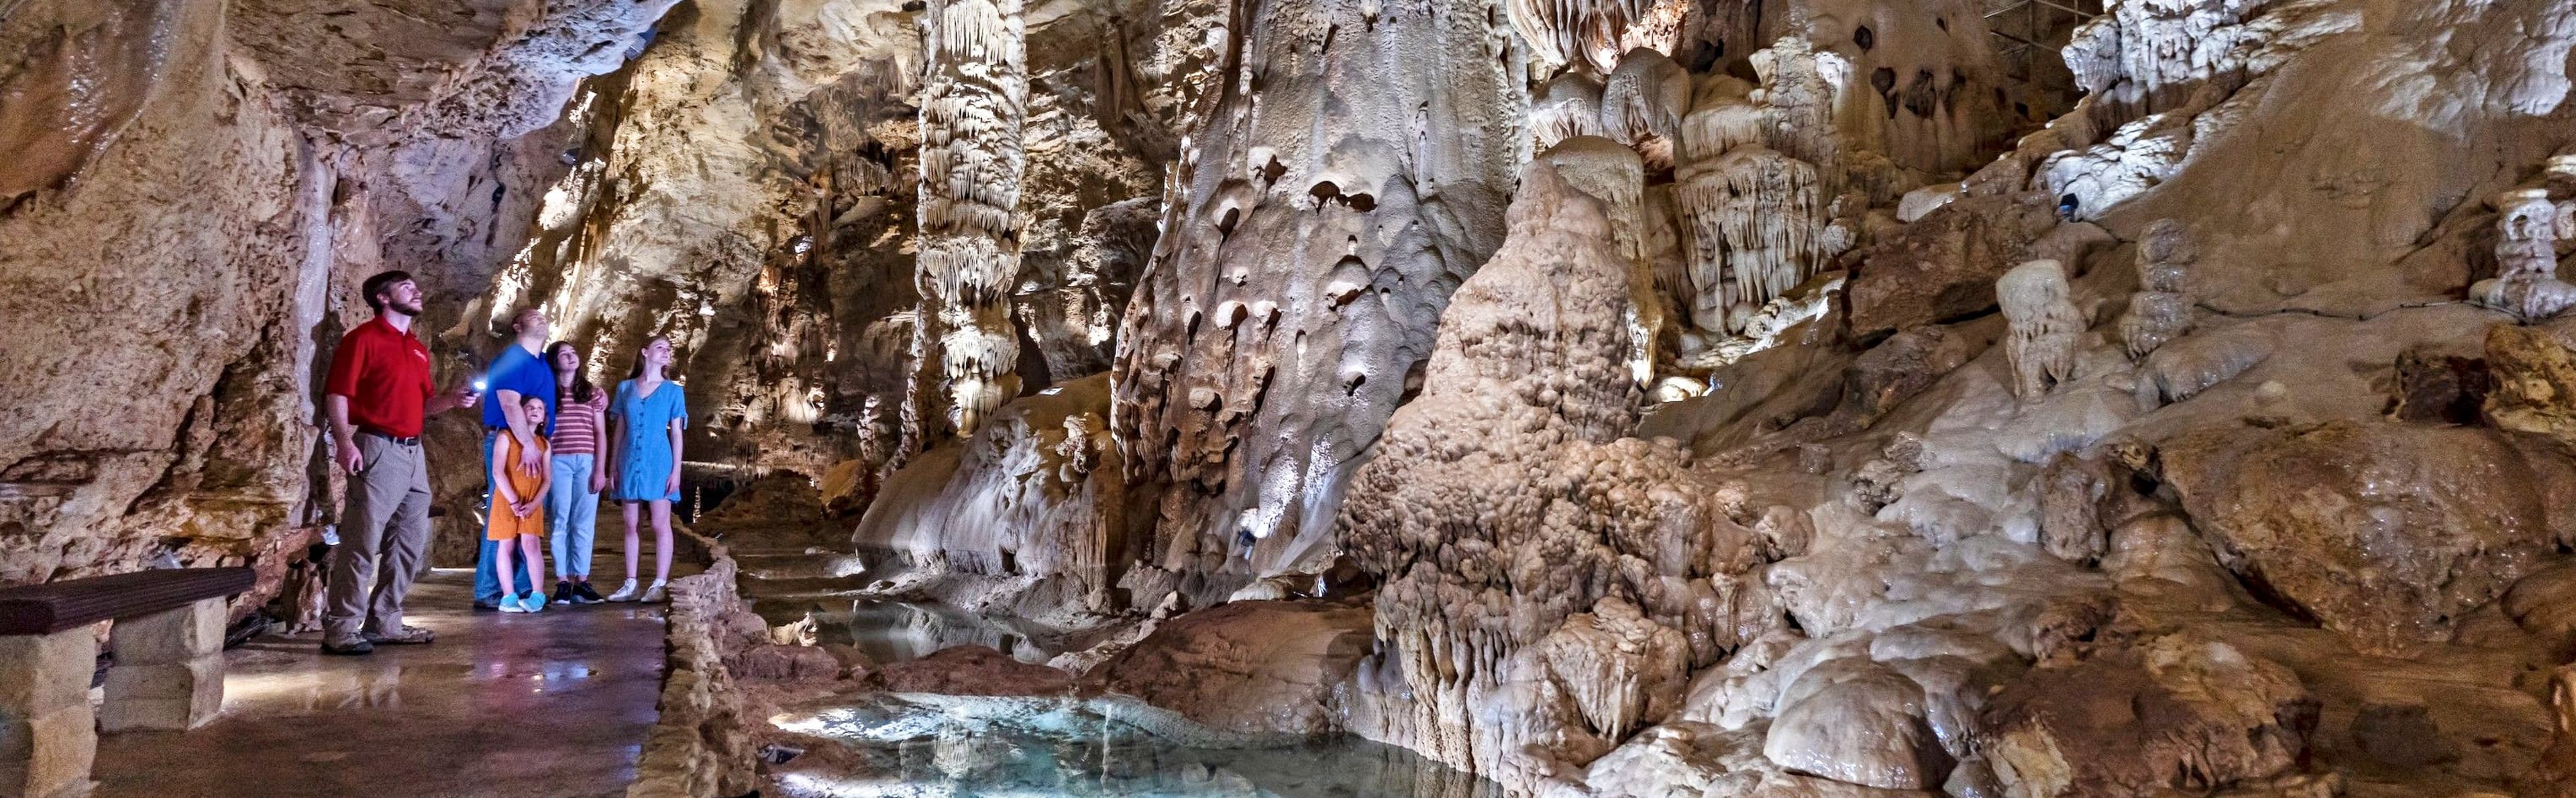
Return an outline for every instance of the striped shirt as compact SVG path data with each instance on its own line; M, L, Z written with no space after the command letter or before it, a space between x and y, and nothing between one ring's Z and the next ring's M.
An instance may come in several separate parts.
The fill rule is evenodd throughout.
M555 415L553 434L550 439L554 455L599 454L600 433L597 425L609 402L605 392L596 392L589 403L574 402L572 391L568 389L560 393L564 404Z

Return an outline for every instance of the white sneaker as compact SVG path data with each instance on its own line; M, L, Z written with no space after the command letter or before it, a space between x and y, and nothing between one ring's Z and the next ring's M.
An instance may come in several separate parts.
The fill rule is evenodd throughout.
M643 594L641 601L645 603L664 603L667 599L667 585L662 582L655 582Z
M505 593L499 603L499 611L506 613L526 613L531 611L523 604L519 595Z
M624 581L619 589L607 597L607 601L614 602L625 602L634 601L637 596L637 586L635 580L629 579Z

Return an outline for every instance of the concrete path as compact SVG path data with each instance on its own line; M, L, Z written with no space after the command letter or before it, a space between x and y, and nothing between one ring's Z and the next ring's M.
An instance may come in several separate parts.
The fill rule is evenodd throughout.
M627 603L558 607L533 615L470 611L471 569L440 569L423 579L410 598L408 622L439 634L432 646L383 646L367 657L320 656L317 635L263 636L231 651L223 717L195 731L102 734L94 774L97 798L191 796L622 796L656 712L664 652L664 606ZM603 570L616 570L615 551L603 549ZM596 583L604 593L617 587L612 579Z

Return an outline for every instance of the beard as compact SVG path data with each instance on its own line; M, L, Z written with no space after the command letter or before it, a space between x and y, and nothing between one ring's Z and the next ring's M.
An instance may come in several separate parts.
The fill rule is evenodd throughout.
M396 300L388 300L387 305L389 309L410 316L418 317L422 312L422 301L416 298L407 303Z

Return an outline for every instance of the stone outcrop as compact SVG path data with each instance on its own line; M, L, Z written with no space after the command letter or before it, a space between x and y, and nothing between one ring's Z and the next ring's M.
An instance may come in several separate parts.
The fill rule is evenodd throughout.
M2230 568L2254 588L2370 649L2393 650L2450 639L2460 617L2489 602L2569 541L2576 522L2549 499L2576 487L2576 466L2556 451L2492 431L2338 422L2311 427L2272 429L2218 427L2186 435L2161 447L2162 476L2178 491L2193 520Z
M1176 617L1121 652L1088 670L1083 682L1097 690L1133 697L1175 712L1203 726L1251 738L1305 738L1339 731L1335 692L1347 685L1372 643L1371 614L1366 606L1309 602L1237 601Z
M1880 240L1870 252L1848 287L1853 333L1865 339L1916 325L1948 321L1978 313L1994 306L1993 284L2004 271L2027 261L2028 248L2056 222L2047 206L2008 198L1971 197L1948 205L1907 227L1896 237Z
M2005 795L2017 798L2148 793L2162 789L2206 791L2283 774L2300 764L2318 720L2318 704L2289 669L2218 642L2169 635L2131 649L2104 653L2070 667L2039 669L1995 696L1985 713L1994 735L1988 752Z

